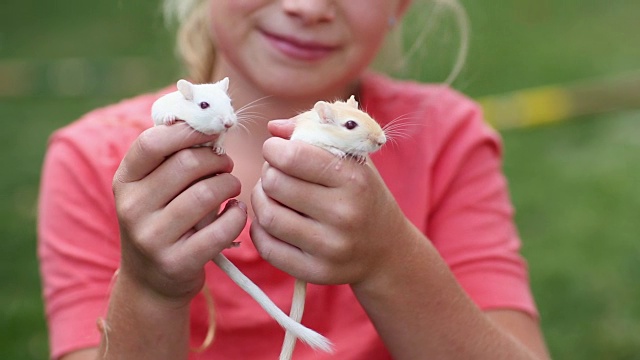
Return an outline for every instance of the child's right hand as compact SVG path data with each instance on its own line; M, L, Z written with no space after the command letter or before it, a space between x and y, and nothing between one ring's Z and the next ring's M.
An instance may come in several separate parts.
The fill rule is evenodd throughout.
M240 194L240 181L230 174L234 164L228 156L218 156L208 147L191 148L214 138L192 131L186 124L179 123L171 126L155 126L143 132L132 145L120 165L113 179L113 188L120 227L122 254L119 276L125 276L146 291L178 305L186 305L202 288L204 281L204 265L222 250L230 245L242 231L247 219L246 206L234 200L228 202L226 207L213 222L197 231L193 227L210 213L217 213L222 203Z

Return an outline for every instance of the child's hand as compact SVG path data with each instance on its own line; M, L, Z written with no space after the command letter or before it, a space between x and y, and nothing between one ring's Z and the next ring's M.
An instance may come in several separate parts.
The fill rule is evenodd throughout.
M246 222L246 206L231 200L223 211L212 223L197 231L193 227L208 214L217 212L223 202L239 194L240 182L229 173L234 165L229 157L216 155L209 147L191 148L195 145L203 143L212 139L193 131L186 125L181 123L170 126L159 126L148 129L137 138L126 155L114 176L113 187L121 232L122 260L119 276L125 276L154 295L181 304L187 304L202 287L204 280L204 265L224 248L228 247L240 233Z
M279 119L277 120L272 120L268 122L268 129L271 134L278 137L289 139L291 136L295 128L295 122L290 119Z
M274 265L298 278L314 283L337 284L362 282L389 264L398 248L405 245L400 240L409 230L410 226L377 172L370 164L362 165L351 159L340 160L325 150L302 142L271 138L264 143L263 154L267 162L263 169L261 180L253 190L252 203L256 218L252 225L252 238L262 257Z

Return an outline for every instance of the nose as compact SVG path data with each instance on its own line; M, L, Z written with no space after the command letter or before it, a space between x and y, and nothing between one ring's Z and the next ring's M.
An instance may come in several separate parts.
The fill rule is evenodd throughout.
M235 121L231 118L229 117L221 117L220 119L224 127L224 128L228 129L234 126Z
M300 19L305 24L311 24L332 21L335 17L335 11L334 0L282 0L282 7L287 15Z

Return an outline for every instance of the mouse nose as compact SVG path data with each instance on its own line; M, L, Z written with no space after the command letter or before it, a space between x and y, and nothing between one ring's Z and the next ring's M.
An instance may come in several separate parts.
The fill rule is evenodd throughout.
M225 118L223 121L223 126L227 129L228 129L234 126L234 122L233 120L229 118Z

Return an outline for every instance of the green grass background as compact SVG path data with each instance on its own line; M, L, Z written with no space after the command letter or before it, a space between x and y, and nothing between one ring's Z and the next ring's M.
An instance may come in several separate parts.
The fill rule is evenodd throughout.
M613 112L586 116L551 125L502 131L506 154L504 166L517 210L517 220L524 243L523 251L530 264L532 286L541 312L543 329L554 359L640 359L640 109L623 109ZM100 1L26 1L11 0L0 3L0 64L29 64L23 75L29 83L15 83L16 70L0 76L0 88L27 88L21 96L0 96L0 112L3 118L0 133L0 250L0 359L46 359L48 349L35 250L36 206L40 168L48 135L92 108L173 82L179 74L170 33L165 29L157 2ZM477 98L541 85L569 83L586 79L620 76L640 69L640 1L636 0L475 0L464 1L473 25L471 49L465 69L453 86ZM52 70L58 59L82 58L97 66L92 84L67 83L80 88L82 96L59 96L55 90L57 72ZM151 59L139 80L125 86L115 85L108 70L114 59L125 57ZM413 63L414 71L424 79L442 80L450 59L445 53L427 62ZM455 41L455 33L435 32L431 44ZM108 91L96 85L109 83Z

